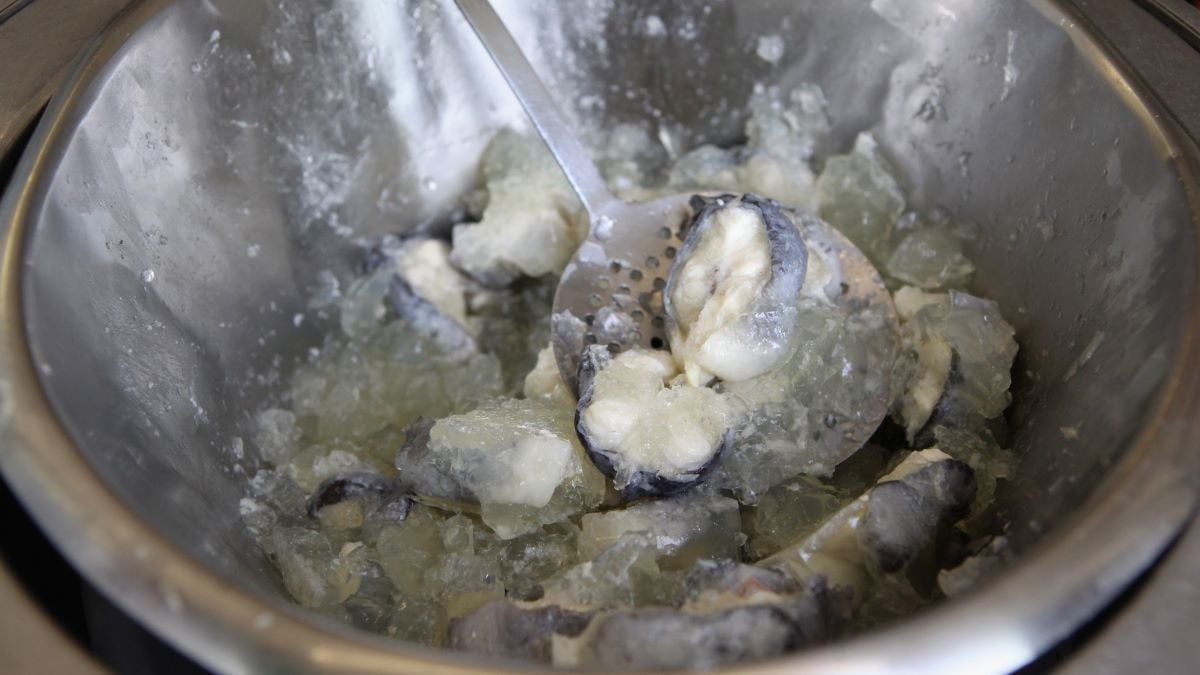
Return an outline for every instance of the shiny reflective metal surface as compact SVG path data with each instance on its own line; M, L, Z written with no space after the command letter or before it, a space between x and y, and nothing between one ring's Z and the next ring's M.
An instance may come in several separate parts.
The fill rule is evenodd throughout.
M523 116L450 4L415 0L395 4L345 0L324 11L305 3L147 1L127 13L91 51L45 118L3 204L4 252L0 291L0 469L29 508L77 566L126 609L195 658L220 671L495 672L505 667L405 647L329 624L292 607L240 527L236 506L256 449L236 454L246 418L319 337L320 320L304 303L323 269L349 275L358 237L446 227L492 131ZM906 179L919 209L942 208L977 227L978 288L998 300L1021 340L1011 438L1026 478L1004 494L1010 539L1021 555L1002 576L973 595L877 633L756 668L756 672L1001 672L1021 666L1095 612L1163 549L1195 509L1197 350L1197 149L1070 7L1042 0L1008 3L877 1L873 3L732 2L530 3L511 0L498 8L543 76L551 80L587 128L652 118L678 146L735 140L753 82L820 82L832 103L841 148L862 128L873 128ZM787 56L774 65L752 55L755 37L777 31L789 35ZM669 26L666 36L642 29L652 14Z

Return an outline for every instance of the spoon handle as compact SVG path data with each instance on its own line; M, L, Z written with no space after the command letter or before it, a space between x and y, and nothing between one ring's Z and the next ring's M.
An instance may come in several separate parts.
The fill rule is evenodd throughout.
M551 95L493 8L489 0L456 0L459 7L502 73L591 217L595 218L617 200L607 188L600 173Z

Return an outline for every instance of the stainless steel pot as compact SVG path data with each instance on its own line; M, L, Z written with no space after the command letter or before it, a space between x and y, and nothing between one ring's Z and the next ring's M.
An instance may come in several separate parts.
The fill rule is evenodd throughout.
M333 3L146 0L125 13L89 50L45 117L0 210L5 252L0 283L0 469L28 507L77 567L124 608L197 660L219 671L497 672L524 666L477 662L353 633L293 607L239 524L238 499L256 458L242 425L320 336L322 318L304 303L325 272L347 275L357 237L443 227L472 180L479 153L494 129L521 121L520 111L448 2L348 0ZM533 3L511 0L500 10L585 127L652 119L673 144L735 140L743 103L754 83L819 82L829 96L843 147L858 129L872 128L907 180L916 208L943 208L976 228L977 287L998 300L1022 340L1011 419L1022 478L1001 495L1016 562L984 589L889 629L751 669L763 672L1000 672L1020 667L1092 615L1168 544L1195 507L1197 368L1197 229L1200 219L1197 148L1092 30L1076 6L1045 0L998 2L891 0L828 3L763 0ZM754 55L758 36L782 34L789 46L778 64Z

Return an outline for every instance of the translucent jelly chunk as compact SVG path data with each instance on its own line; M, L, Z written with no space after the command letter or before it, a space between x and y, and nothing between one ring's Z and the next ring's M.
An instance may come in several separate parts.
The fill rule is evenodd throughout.
M244 497L239 502L239 514L243 524L249 532L255 539L260 540L266 537L268 533L276 527L279 521L279 516L276 511L265 503L249 497Z
M931 602L918 591L911 581L903 575L895 575L880 575L865 590L861 605L854 614L853 623L855 630L863 631L887 625L915 613Z
M647 188L662 184L669 157L664 147L644 126L633 124L618 124L608 134L597 161L606 182L614 193L626 201L641 201L647 197Z
M369 438L352 441L337 439L322 443L313 444L294 456L291 461L279 468L280 472L288 477L303 495L305 502L315 495L325 482L335 478L358 474L373 476L383 481L395 475L393 460L395 449L403 442L404 434L394 428L388 427ZM373 492L378 496L383 494L384 490L380 487Z
M909 234L903 239L889 258L886 270L890 276L923 289L965 288L974 270L974 266L964 255L962 241L940 228L926 227Z
M749 144L742 150L727 150L708 145L699 147L682 156L669 171L666 192L694 191L724 191L753 193L795 207L815 206L814 175L808 163L820 147L826 144L830 129L825 98L818 85L805 84L786 94L776 87L757 86L750 102L750 115L745 128Z
M273 408L260 412L255 418L253 438L263 460L273 465L285 464L299 449L298 443L300 435L295 416L291 411Z
M738 501L694 490L676 497L636 503L619 510L584 515L578 544L580 559L593 559L629 533L644 532L652 536L660 566L666 569L688 569L699 559L736 559L740 557L740 548L744 538L741 532L741 517Z
M558 522L597 505L605 497L605 482L601 474L585 459L574 430L574 418L571 409L542 401L498 399L465 414L440 419L430 429L426 446L408 443L395 460L401 479L420 495L477 501L484 522L503 538L511 538L537 530L543 525Z
M419 504L414 506L404 521L383 528L379 531L375 545L378 564L400 592L409 597L416 598L429 597L429 590L423 583L424 573L438 561L445 551L441 530L445 518L439 512Z
M808 208L815 205L814 175L805 160L785 158L776 153L761 151L749 155L738 168L739 179L738 190L748 192L776 200L787 206Z
M754 503L767 489L799 474L830 475L836 465L858 449L874 429L873 411L890 398L888 369L894 360L894 343L886 309L876 304L853 314L809 300L802 301L797 324L797 347L788 361L776 371L745 382L725 383L722 390L743 401L750 413L749 422L738 431L733 448L711 479L715 485L729 489L744 503Z
M313 445L298 454L283 468L289 478L306 494L312 494L324 480L348 473L379 471L386 467L372 464L358 455L356 446L347 442L334 441L329 443Z
M959 292L951 292L947 301L924 305L902 328L904 356L897 361L895 379L901 389L895 408L895 413L912 438L929 424L968 429L979 429L984 421L998 417L1010 403L1011 369L1018 347L1014 339L1014 330L1003 318L996 303Z
M793 160L767 153L740 154L710 145L702 145L679 159L671 168L665 192L705 191L710 192L750 192L763 197L768 197L793 207L812 203L812 172L803 160Z
M406 437L405 428L395 424L388 424L371 435L346 444L351 449L366 463L378 472L387 475L394 475L394 460L396 449L401 446Z
M878 150L876 141L871 135L864 133L858 136L852 153L829 158L816 184L817 200L821 216L855 243L878 266L882 266L891 253L893 229L905 207L905 200L891 169Z
M831 122L828 115L828 103L819 85L806 83L785 94L780 88L757 85L749 103L750 115L746 128L748 140L747 147L753 150L765 152L787 159L805 162L811 159L823 145L827 143L831 132Z
M747 154L740 169L742 187L748 191L774 199L793 207L815 207L815 177L808 163L817 152L828 144L831 126L827 113L827 102L819 85L804 84L786 94L777 87L757 86L750 102L750 117L746 126Z
M475 551L476 530L474 525L470 519L462 515L456 515L443 522L441 526L442 545L445 551L455 554L468 555L474 555Z
M341 330L347 336L354 338L365 337L378 330L387 320L389 315L386 300L390 284L396 273L394 263L382 265L371 273L351 282L337 305Z
M361 546L338 551L329 540L319 532L302 528L286 527L275 530L264 543L267 555L278 569L288 592L300 605L313 608L329 607L344 601L358 590L365 560L361 553Z
M304 513L308 493L299 487L287 474L285 470L259 470L250 481L248 492L251 498L261 503L264 507L281 514L297 517Z
M869 488L901 457L897 454L895 438L890 438L886 446L882 442L870 441L840 464L830 478L824 479L822 483L833 488L839 493L845 495L857 495Z
M749 555L755 559L763 558L812 533L848 500L832 488L815 479L802 476L776 486L767 491L751 511L747 520L749 539Z
M1018 348L1014 338L1015 331L1004 319L996 303L962 293L951 293L949 305L931 306L918 313L914 320L916 330L940 331L952 344L959 359L958 366L965 381L956 398L967 409L972 410L988 420L997 416L1010 404L1011 367Z
M413 511L427 508L408 496L400 494L390 494L382 497L378 502L373 503L366 509L360 536L365 543L374 546L380 538L383 531L396 525L404 522Z
M383 633L397 639L433 647L441 647L444 641L448 622L444 605L441 599L434 600L400 593L396 599L395 608Z
M323 530L330 531L354 530L363 526L365 516L363 503L356 501L347 501L322 508L316 515Z
M392 583L377 565L367 562L360 577L361 581L356 592L345 600L342 607L344 620L358 628L375 633L385 632L394 611L396 589Z
M492 141L483 158L483 174L488 193L488 202L479 223L457 225L453 231L452 259L457 266L484 283L493 286L507 285L520 276L537 277L547 274L559 274L587 232L587 223L577 199L558 167L540 140L531 135L502 130Z
M736 153L710 145L704 145L687 152L670 168L667 192L723 190L738 191L741 182L738 170L738 159Z
M420 504L415 504L404 521L381 527L375 542L375 560L396 589L397 608L387 632L403 638L428 644L441 644L447 620L469 613L486 603L504 597L505 587L499 558L481 550L481 540L485 535L472 518L462 515L450 516Z
M893 298L898 317L903 322L907 322L922 309L929 305L945 303L949 301L949 294L939 293L929 293L912 286L903 286L894 293Z
M660 192L668 193L694 191L750 193L777 200L788 206L811 206L814 201L814 179L812 171L803 159L782 157L765 151L747 152L743 158L736 152L707 145L688 152L670 170L667 187Z
M506 395L515 396L521 392L526 374L537 364L538 354L550 340L550 314L558 280L556 276L546 276L538 279L522 280L503 292L479 293L472 297L470 311L479 326L478 346L481 351L494 355L500 362L505 384L504 391Z
M551 605L574 610L609 609L668 603L673 589L666 583L657 562L657 546L652 535L644 532L626 534L592 560L582 563L543 583L545 594L538 604Z
M394 321L359 337L325 349L317 360L298 369L292 382L293 409L301 426L313 440L366 438L389 425L406 426L419 415L443 415L470 409L484 399L500 394L504 387L499 363L494 356L482 354L449 354L433 340L401 321Z
M447 618L451 619L466 615L492 601L503 599L505 590L500 578L500 568L496 561L471 554L449 553L441 558L438 564L428 570L423 579L427 592L444 598Z
M532 600L542 596L541 582L554 576L579 563L577 551L578 528L568 522L527 535L506 540L495 537L484 540L478 555L493 558L499 562L502 580L511 598L526 600Z

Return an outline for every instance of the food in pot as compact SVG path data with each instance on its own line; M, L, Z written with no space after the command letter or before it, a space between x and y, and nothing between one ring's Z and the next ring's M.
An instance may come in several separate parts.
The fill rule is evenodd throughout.
M730 196L712 199L694 198L693 207L697 212L667 280L664 295L672 357L680 363L690 385L708 385L715 378L729 383L747 380L774 370L792 349L799 295L806 278L808 251L799 229L778 203L749 194L736 199Z
M996 303L970 294L971 265L958 229L911 212L883 151L864 133L847 154L828 156L830 124L819 87L807 84L790 93L759 87L751 101L744 147L700 147L674 160L646 129L627 124L614 129L599 161L613 189L631 200L684 190L703 193L663 276L668 342L660 351L587 346L577 375L578 394L561 379L549 340L550 303L556 280L586 230L579 205L538 139L509 130L498 134L482 161L484 204L446 240L428 236L390 237L365 252L364 273L322 308L339 319L326 344L293 375L278 407L257 414L252 437L262 463L241 506L243 517L297 602L342 622L394 638L493 656L605 669L706 668L775 656L892 621L978 582L1005 557L993 515L993 499L1014 465L1002 444L1016 342ZM881 274L891 293L863 294L856 280Z
M613 357L605 346L593 345L586 350L580 366L576 430L594 464L614 481L614 486L628 498L670 495L699 483L714 466L728 442L729 432L736 416L736 403L710 388L690 385L669 353L644 350L632 350Z
M476 505L482 521L501 537L507 539L537 531L542 526L565 521L600 505L606 494L605 480L585 457L573 427L572 410L560 405L535 400L502 398L484 403L472 411L435 420L423 418L410 427L395 460L401 483L413 494Z

